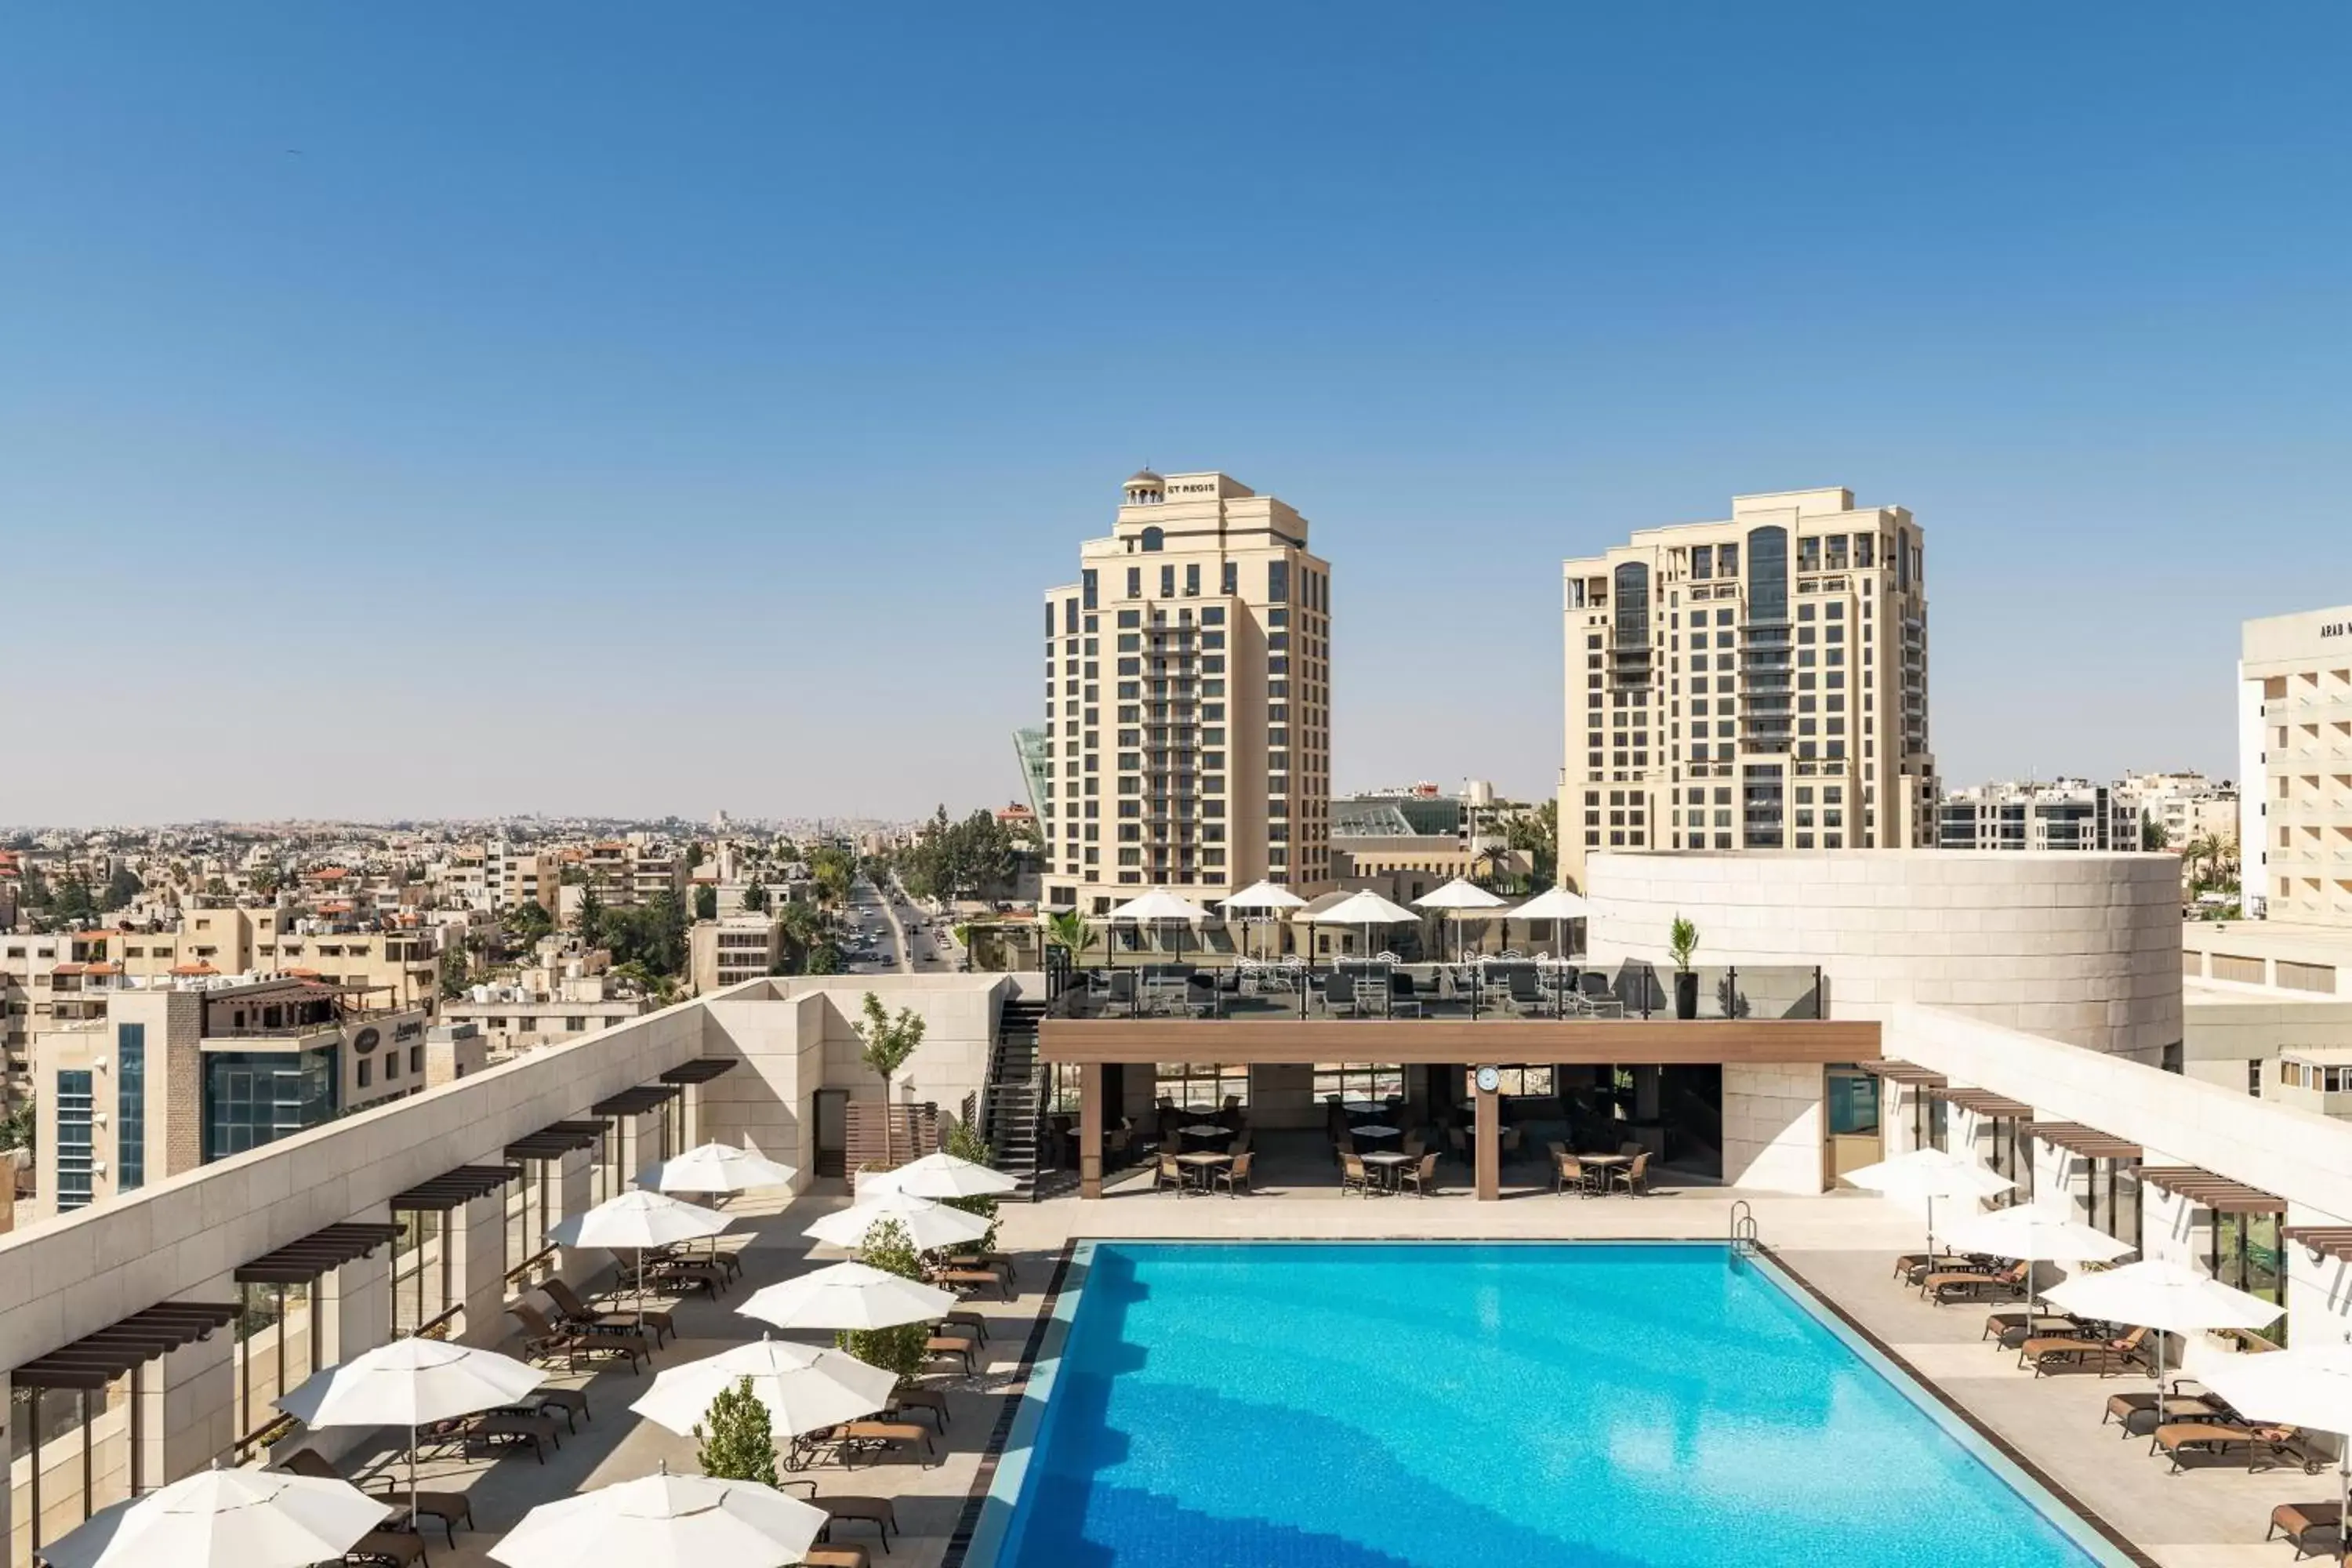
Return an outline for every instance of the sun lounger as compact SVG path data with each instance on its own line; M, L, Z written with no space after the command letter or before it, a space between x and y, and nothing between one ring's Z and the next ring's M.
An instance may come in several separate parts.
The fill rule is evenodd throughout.
M1921 1280L1921 1296L1940 1305L1952 1301L1983 1298L1987 1293L2012 1299L2023 1295L2027 1266L2022 1262L1999 1273L1952 1272L1929 1274Z
M940 1389L902 1386L889 1396L884 1415L895 1415L907 1411L922 1410L931 1413L933 1428L943 1431L949 1421L946 1394Z
M646 1307L641 1310L589 1306L561 1278L550 1278L541 1288L556 1308L562 1325L590 1331L624 1332L652 1332L657 1348L665 1336L675 1339L676 1331L672 1313L667 1310Z
M929 1465L933 1455L931 1430L920 1424L866 1420L846 1423L835 1429L845 1468L854 1468L858 1454L877 1455L888 1452L910 1450L919 1445L923 1463Z
M826 1527L820 1534L820 1542L829 1541L834 1524L864 1523L874 1525L887 1552L890 1534L899 1529L890 1499L876 1496L819 1496L815 1481L804 1479L793 1479L780 1482L780 1487L807 1487L809 1501L830 1515Z
M967 1331L975 1336L983 1346L988 1342L987 1320L983 1314L970 1310L954 1310L942 1315L938 1321L938 1328L942 1331Z
M547 1361L562 1355L571 1369L577 1371L583 1357L622 1356L635 1373L640 1360L650 1363L650 1354L641 1336L557 1328L538 1309L519 1302L507 1309L523 1325L526 1357Z
M2121 1338L2101 1340L2069 1336L2042 1336L2025 1339L2020 1346L2020 1367L2031 1366L2037 1377L2062 1366L2085 1367L2095 1363L2102 1376L2119 1373L2144 1357L2147 1329L2137 1328Z
M2298 1450L2299 1428L2287 1426L2253 1426L2224 1422L2169 1423L2155 1429L2149 1453L2163 1452L2172 1460L2172 1474L2181 1470L2184 1453L2200 1453L2222 1458L2241 1448L2251 1467L2263 1468L2281 1463L2297 1464L2308 1473L2315 1473L2319 1466L2308 1454Z
M2226 1419L2229 1411L2220 1402L2191 1395L2171 1394L2162 1400L2160 1421L2158 1396L2153 1391L2116 1394L2107 1400L2102 1422L2116 1421L2124 1438L2150 1436L2159 1425Z
M2336 1549L2340 1542L2343 1516L2341 1501L2334 1500L2281 1504L2273 1509L2265 1541L2283 1536L2295 1548L2296 1560Z
M344 1561L348 1563L384 1563L395 1568L404 1568L411 1563L424 1564L428 1562L423 1537L413 1532L380 1529L365 1534L346 1552Z
M940 1268L931 1272L930 1282L942 1288L964 1290L992 1289L1006 1301L1012 1299L1011 1286L1003 1277L994 1270L966 1268Z
M470 1510L470 1503L466 1493L436 1490L422 1490L415 1493L413 1512L417 1520L430 1519L442 1524L450 1544L454 1547L454 1530L460 1521L470 1530L476 1528ZM337 1480L345 1479L334 1465L314 1450L303 1449L289 1456L281 1468L289 1473L318 1479ZM407 1488L385 1483L368 1490L371 1497L406 1510L411 1508L411 1495Z
M822 1544L809 1547L800 1560L803 1568L870 1568L870 1558L865 1547L859 1544Z
M976 1346L973 1341L958 1335L934 1334L926 1341L925 1352L928 1359L937 1361L960 1357L963 1371L968 1374L976 1371Z
M488 1412L462 1419L457 1435L467 1449L478 1447L487 1449L501 1445L529 1444L538 1462L544 1464L547 1446L560 1447L560 1437L552 1416L509 1412Z

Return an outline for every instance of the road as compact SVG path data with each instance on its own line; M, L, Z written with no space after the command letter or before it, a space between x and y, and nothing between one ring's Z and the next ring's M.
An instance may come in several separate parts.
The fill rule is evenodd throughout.
M853 886L844 919L844 945L851 973L897 972L904 973L952 972L958 964L952 940L943 935L935 938L929 931L929 917L894 889L882 890L862 879ZM861 934L870 939L870 945L861 948L856 939ZM886 951L892 961L887 964L878 961Z

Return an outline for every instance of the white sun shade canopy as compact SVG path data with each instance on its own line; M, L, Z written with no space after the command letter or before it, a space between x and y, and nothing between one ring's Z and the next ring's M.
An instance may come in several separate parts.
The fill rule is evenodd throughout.
M1202 923L1211 918L1204 909L1171 893L1155 889L1115 907L1101 918L1108 921L1142 923L1177 921L1192 924Z
M1418 909L1465 911L1499 909L1506 906L1507 900L1465 879L1456 878L1412 902Z

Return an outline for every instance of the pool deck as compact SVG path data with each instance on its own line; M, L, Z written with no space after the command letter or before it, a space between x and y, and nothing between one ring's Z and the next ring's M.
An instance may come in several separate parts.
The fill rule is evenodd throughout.
M891 1496L904 1532L873 1561L903 1568L938 1568L947 1562L990 1436L1018 1384L1020 1359L1064 1246L1074 1238L1724 1238L1733 1201L1746 1198L1773 1254L2018 1454L2123 1532L2163 1568L2221 1568L2291 1563L2291 1548L2262 1540L2273 1504L2334 1497L2336 1476L2209 1468L2168 1476L2165 1461L2099 1420L2108 1394L2149 1386L2145 1376L2034 1378L1980 1337L1985 1309L1928 1307L1890 1278L1891 1258L1920 1242L1917 1220L1880 1200L1857 1194L1811 1198L1668 1187L1647 1198L1588 1199L1533 1192L1483 1205L1463 1195L1360 1198L1320 1184L1238 1198L1150 1194L1131 1173L1101 1203L1063 1198L1005 1206L999 1245L1022 1256L1016 1300L973 1303L992 1321L982 1372L947 1378L951 1419L940 1461L926 1468L905 1462L805 1471L824 1493ZM692 1470L696 1446L626 1412L648 1378L608 1372L555 1381L589 1388L594 1419L541 1466L520 1455L496 1460L427 1459L422 1484L469 1490L482 1528L446 1550L432 1537L434 1563L472 1568L527 1509L576 1490L650 1474L660 1462ZM755 1289L843 1256L834 1248L811 1248L799 1231L818 1215L847 1201L835 1188L783 1205L753 1197L736 1203L746 1277L717 1303L690 1300L677 1310L681 1337L661 1351L656 1364L668 1368L756 1337L762 1326L732 1311ZM836 1539L872 1543L871 1531L854 1528Z

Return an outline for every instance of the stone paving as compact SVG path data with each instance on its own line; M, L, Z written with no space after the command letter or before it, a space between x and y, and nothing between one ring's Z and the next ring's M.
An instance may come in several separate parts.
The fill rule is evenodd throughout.
M1378 1237L1570 1238L1725 1237L1735 1201L1749 1203L1763 1240L1790 1265L1928 1380L2087 1506L2118 1526L2163 1568L2227 1568L2292 1562L2285 1544L2261 1542L2273 1504L2334 1496L2336 1476L2210 1467L2179 1475L2099 1419L2109 1393L2148 1386L2146 1377L2033 1377L1981 1338L1983 1309L1927 1307L1889 1277L1891 1258L1918 1243L1918 1222L1890 1205L1858 1194L1810 1199L1667 1184L1651 1197L1590 1199L1523 1189L1500 1203L1478 1205L1455 1186L1439 1196L1344 1196L1314 1160L1276 1159L1267 1169L1283 1179L1267 1192L1241 1197L1152 1195L1141 1173L1125 1173L1102 1203L1064 1198L1006 1206L1000 1244L1022 1256L1016 1300L973 1303L992 1321L982 1372L944 1379L951 1416L939 1459L804 1471L822 1492L893 1497L904 1533L877 1562L927 1568L941 1563L1062 1247L1073 1237ZM573 1491L651 1473L659 1463L691 1471L696 1446L626 1412L648 1378L612 1371L557 1381L588 1388L594 1418L541 1466L521 1453L492 1461L427 1458L424 1484L470 1490L481 1530L459 1535L454 1552L434 1543L433 1562L471 1568L529 1507ZM755 1289L842 1256L830 1247L811 1251L800 1229L846 1196L835 1188L788 1204L739 1201L745 1278L717 1303L691 1300L677 1308L680 1338L661 1351L656 1364L673 1366L753 1337L762 1326L732 1311ZM871 1542L870 1532L854 1527L842 1539Z

